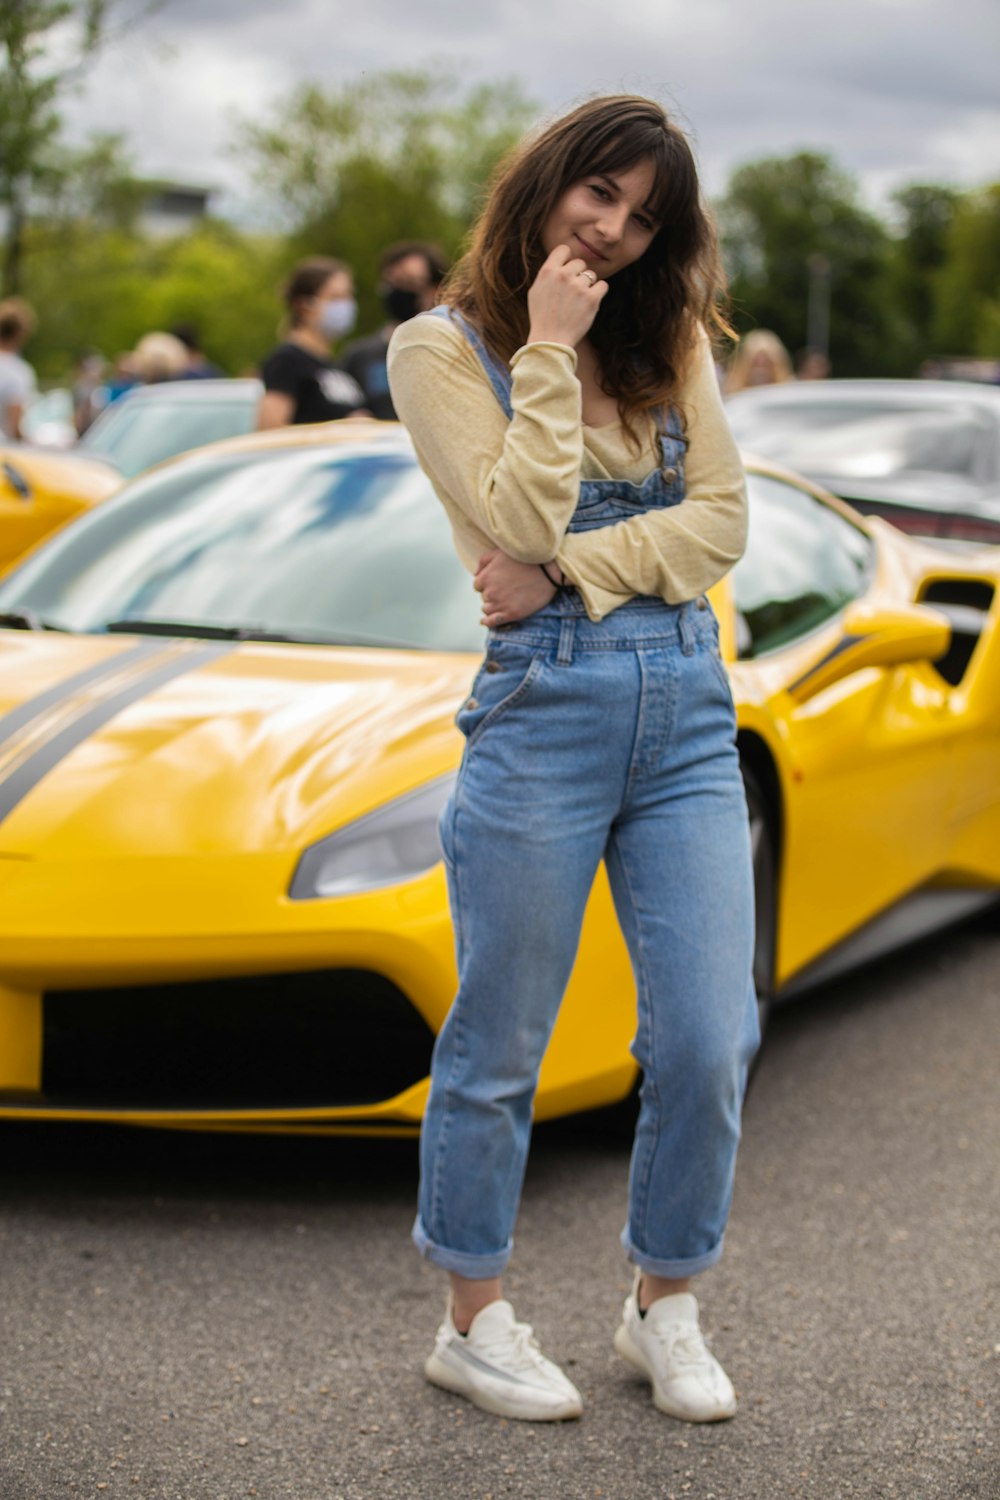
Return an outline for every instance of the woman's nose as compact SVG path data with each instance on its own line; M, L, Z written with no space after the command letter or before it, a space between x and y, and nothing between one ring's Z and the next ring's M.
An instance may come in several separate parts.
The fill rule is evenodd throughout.
M617 244L623 236L628 214L627 208L623 205L606 205L598 222L598 226L605 242L609 244Z

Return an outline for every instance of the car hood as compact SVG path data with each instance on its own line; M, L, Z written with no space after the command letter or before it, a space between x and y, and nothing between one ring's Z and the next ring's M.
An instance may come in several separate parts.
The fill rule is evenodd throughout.
M327 832L458 765L462 743L452 718L476 664L469 655L126 637L79 637L0 631L0 858L57 860L296 851Z

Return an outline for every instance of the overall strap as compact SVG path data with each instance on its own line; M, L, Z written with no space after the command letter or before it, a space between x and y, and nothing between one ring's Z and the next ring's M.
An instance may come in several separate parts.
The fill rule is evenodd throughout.
M487 346L479 333L457 309L441 304L423 315L448 318L459 327L480 361L496 396L509 421L514 416L511 400L512 377L509 369ZM678 412L672 406L656 408L653 414L661 438L665 436L677 440L683 440L683 429Z
M425 316L436 316L448 318L457 325L476 354L489 380L494 393L509 421L513 416L511 397L512 378L509 368L498 359L488 348L479 333L457 309L442 305L430 310Z

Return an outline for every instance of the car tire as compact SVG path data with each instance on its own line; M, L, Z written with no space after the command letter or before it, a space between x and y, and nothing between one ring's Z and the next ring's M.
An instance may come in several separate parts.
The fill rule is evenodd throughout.
M753 972L757 994L761 1033L765 1030L773 999L776 949L777 901L777 845L772 818L759 782L751 767L741 764L749 816L755 896L755 940Z

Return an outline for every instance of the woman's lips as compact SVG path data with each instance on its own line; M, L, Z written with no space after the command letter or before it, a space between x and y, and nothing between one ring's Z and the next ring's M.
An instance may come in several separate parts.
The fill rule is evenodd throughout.
M602 260L605 258L595 247L590 244L577 233L576 237L583 248L585 257L597 260Z

